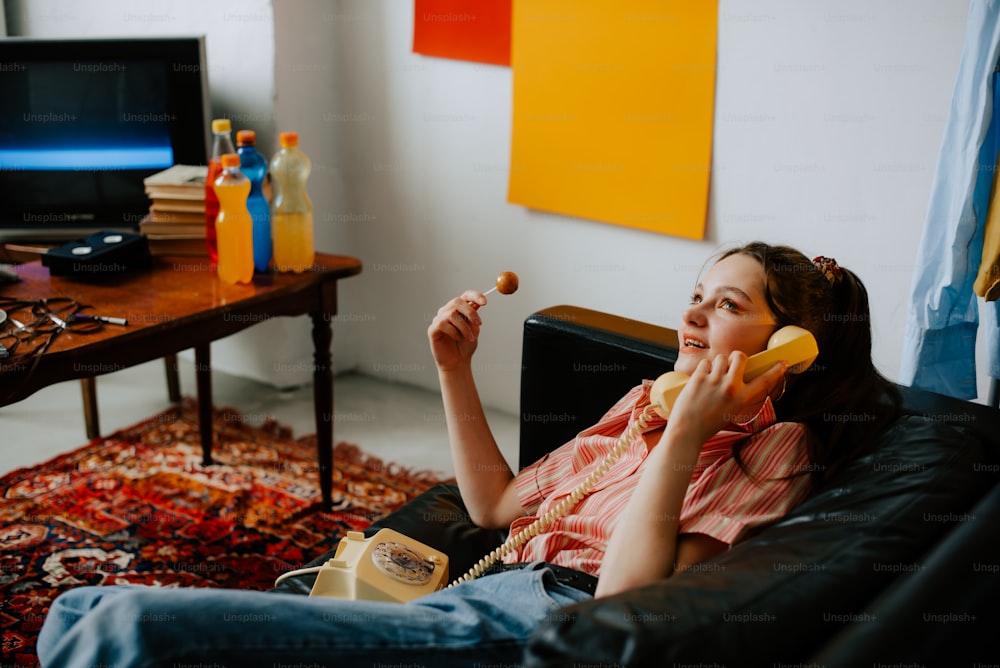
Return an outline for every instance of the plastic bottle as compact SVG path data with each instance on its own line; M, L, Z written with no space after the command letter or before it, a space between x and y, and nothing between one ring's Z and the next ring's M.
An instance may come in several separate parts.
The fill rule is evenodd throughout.
M247 206L247 198L251 188L250 180L239 170L240 159L237 154L231 153L222 155L221 162L223 170L214 183L214 190L219 202L219 211L215 226L217 234L218 246L217 274L222 282L230 284L251 282L254 272L252 226L253 222Z
M270 170L274 192L271 220L273 245L273 257L276 270L282 272L302 272L311 268L315 260L312 206L305 185L311 170L311 161L298 147L298 134L293 131L279 134L281 148L270 161Z
M254 130L241 130L237 132L237 153L240 157L240 169L250 181L251 187L247 202L247 207L253 221L253 245L254 267L257 272L267 272L272 258L272 242L270 216L270 205L263 194L263 182L268 169L268 160L255 149L256 136Z
M221 156L228 153L235 153L231 137L231 122L227 119L214 119L212 123L213 143L212 153L209 162L206 180L205 205L206 221L206 243L211 265L213 265L218 261L216 230L216 219L219 209L219 203L214 190L214 184L216 179L222 171Z

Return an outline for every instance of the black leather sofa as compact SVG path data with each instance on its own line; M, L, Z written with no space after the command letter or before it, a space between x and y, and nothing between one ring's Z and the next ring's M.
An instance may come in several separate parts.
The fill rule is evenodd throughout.
M903 387L906 414L883 435L875 448L852 463L782 519L718 557L661 582L612 597L569 606L537 629L522 659L527 666L887 666L969 666L997 664L1000 659L1000 572L1000 410ZM573 306L557 306L532 314L524 323L521 405L520 465L530 463L596 421L612 403L644 378L653 378L673 367L677 352L676 331ZM445 484L432 489L368 529L394 528L449 554L452 578L461 574L505 538L503 532L482 530L469 521L456 486ZM282 590L308 592L311 577L285 580Z

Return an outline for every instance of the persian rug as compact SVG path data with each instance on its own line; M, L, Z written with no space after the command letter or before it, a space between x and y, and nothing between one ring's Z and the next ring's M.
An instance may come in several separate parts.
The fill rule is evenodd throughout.
M361 530L439 481L433 472L412 470L374 458L353 445L341 443L334 448L334 509L321 512L315 437L293 438L289 430L272 421L253 427L234 409L215 409L213 466L203 467L195 402L187 398L181 405L38 466L17 470L0 478L0 635L3 666L36 666L35 640L53 599L65 590L82 585L135 585L159 587L226 587L262 590L271 588L276 577L331 549L348 530Z

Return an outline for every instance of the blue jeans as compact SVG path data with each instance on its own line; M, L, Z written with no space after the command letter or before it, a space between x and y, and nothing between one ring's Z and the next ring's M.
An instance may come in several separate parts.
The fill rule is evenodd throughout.
M284 665L345 667L386 665L475 667L490 664L520 664L525 641L538 625L563 606L589 599L590 595L559 583L540 562L529 568L486 576L403 604L310 597L292 594L216 589L171 589L134 586L82 587L65 592L54 601L39 636L37 651L43 666L162 666L205 665L273 668Z

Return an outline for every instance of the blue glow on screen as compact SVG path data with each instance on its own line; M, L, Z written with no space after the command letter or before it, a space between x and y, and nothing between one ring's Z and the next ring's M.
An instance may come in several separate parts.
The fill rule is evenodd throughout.
M169 146L140 146L138 147L92 148L36 149L0 149L0 167L6 169L36 171L45 170L62 171L102 169L161 169L174 165L173 149Z

